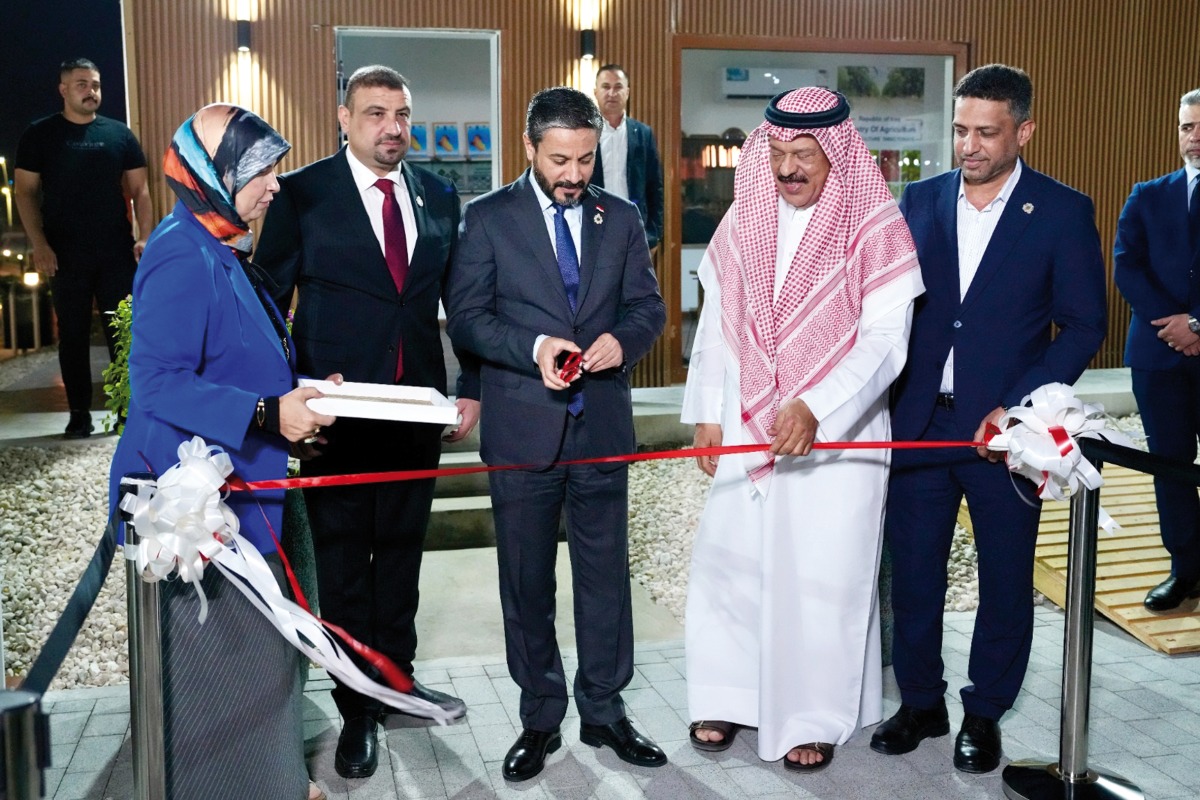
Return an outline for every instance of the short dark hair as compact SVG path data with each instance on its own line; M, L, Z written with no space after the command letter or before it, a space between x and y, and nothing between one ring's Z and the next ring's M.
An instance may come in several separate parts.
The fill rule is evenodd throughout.
M973 98L994 101L1004 101L1008 103L1010 113L1018 126L1030 118L1033 95L1032 83L1028 74L1019 68L997 63L979 67L966 74L956 85L953 94L954 98Z
M352 111L352 101L354 93L360 88L384 88L397 91L408 89L409 85L405 77L394 69L383 65L371 65L362 67L353 72L349 79L343 104Z
M598 108L590 97L582 92L572 88L561 86L543 90L534 95L528 106L525 132L535 148L540 142L548 129L559 128L570 130L593 129L598 135L602 129L603 121Z
M609 63L601 66L597 69L596 78L598 79L600 74L605 71L612 71L621 73L628 81L628 73L621 65L614 63Z
M60 82L64 80L69 73L75 70L82 69L90 70L99 73L99 69L96 64L89 60L84 58L77 58L62 62L59 69L59 74Z

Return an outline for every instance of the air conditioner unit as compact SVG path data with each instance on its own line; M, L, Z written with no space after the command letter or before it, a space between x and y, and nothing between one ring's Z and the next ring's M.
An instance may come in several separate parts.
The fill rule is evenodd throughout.
M819 69L776 68L766 67L728 67L721 70L723 96L730 99L769 99L782 92L805 86L815 86L828 87L829 83L828 71Z

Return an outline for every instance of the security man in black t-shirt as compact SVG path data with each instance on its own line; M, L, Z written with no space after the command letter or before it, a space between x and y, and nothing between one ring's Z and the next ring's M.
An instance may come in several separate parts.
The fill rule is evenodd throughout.
M18 145L14 175L15 199L30 246L33 266L49 279L58 322L60 367L71 415L65 433L66 438L84 438L93 431L90 412L92 388L89 350L93 299L102 313L112 311L131 290L135 265L153 225L145 155L133 133L122 123L96 114L101 100L100 74L95 64L84 58L61 64L59 91L64 101L63 112L34 122L23 134ZM132 199L139 237L133 237L128 210ZM111 359L114 345L111 328L104 326Z

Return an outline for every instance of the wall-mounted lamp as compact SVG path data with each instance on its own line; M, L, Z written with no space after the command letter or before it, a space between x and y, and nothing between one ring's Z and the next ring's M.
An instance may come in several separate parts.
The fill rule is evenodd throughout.
M236 43L238 52L249 52L251 48L251 22L247 19L238 19L236 22Z
M28 287L37 287L40 282L40 274L35 271L28 271L23 274L23 284Z
M581 59L586 60L591 60L595 57L596 47L596 30L589 28L580 31L580 41Z

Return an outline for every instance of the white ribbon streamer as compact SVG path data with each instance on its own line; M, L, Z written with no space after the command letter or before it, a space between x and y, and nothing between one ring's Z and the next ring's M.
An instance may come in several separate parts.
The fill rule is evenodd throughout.
M132 515L131 522L140 538L137 548L126 546L126 557L136 562L138 572L148 583L166 579L178 568L179 579L195 586L201 602L200 625L207 619L207 600L200 586L206 559L215 565L294 647L348 687L403 712L448 724L453 717L450 711L372 680L357 667L339 641L312 614L284 596L262 554L239 533L239 519L223 501L222 489L233 469L228 455L197 436L177 449L180 461L161 476L156 483L138 480L121 502L121 508Z
M1085 403L1075 396L1072 387L1059 383L1051 383L1037 388L1022 400L1022 405L1010 409L997 423L1001 431L988 442L988 449L1005 452L1008 469L1038 484L1037 495L1043 499L1064 500L1082 488L1097 489L1104 483L1101 474L1082 454L1077 438L1092 438L1132 447L1133 443L1122 433L1107 427L1103 406L1097 403ZM1110 533L1120 526L1101 508L1100 513L1101 526Z

